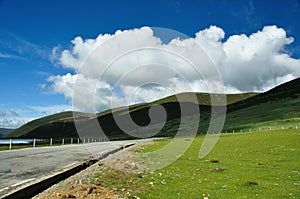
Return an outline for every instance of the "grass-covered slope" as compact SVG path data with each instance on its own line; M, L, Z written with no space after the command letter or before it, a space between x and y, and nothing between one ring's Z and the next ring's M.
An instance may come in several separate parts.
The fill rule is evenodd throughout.
M72 117L72 112L65 112L61 113L55 114L48 116L29 122L26 124L15 130L11 133L6 136L7 137L17 137L22 135L27 132L29 132L40 126L42 126L52 122L56 120L60 120L69 121Z
M288 127L299 124L300 118L300 86L300 78L299 78L274 88L264 93L259 94L255 93L235 94L231 94L227 95L227 112L224 130L245 130L257 128L280 126ZM182 115L186 116L195 114L195 110L199 107L201 111L199 132L206 132L210 121L210 95L206 93L196 93L198 101L196 103L192 100L195 93L183 93L179 94L180 104L175 95L164 98L150 103L138 104L130 106L129 114L133 121L140 126L147 126L151 121L149 115L149 108L158 104L163 106L167 114L167 120L163 127L158 135L163 136L169 136L177 132L182 114L180 106L184 106L188 111ZM77 132L74 124L72 112L65 112L38 119L28 123L6 136L9 137L44 138L55 137L78 137ZM120 107L112 110L108 110L101 113L97 114L97 119L103 130L111 139L131 138L123 132L115 122L115 117L125 122L125 131L135 131L141 134L156 131L160 123L159 119L153 118L154 125L143 128L136 129L128 123L127 114L124 107ZM90 122L95 116L88 114L83 114L83 125L86 132L86 136L92 136L95 127L91 126ZM218 97L222 95L216 94L211 94Z
M15 129L1 128L0 129L0 138L1 138L5 135L13 131Z
M293 128L300 125L300 78L296 79L278 86L264 93L259 94L249 98L238 100L234 103L230 103L230 97L228 101L226 118L224 126L224 131L248 131L268 129ZM198 133L204 133L207 131L210 121L210 106L206 107L200 106L200 121ZM160 133L161 136L170 136L177 132L180 122L180 118L175 118L167 121ZM148 127L149 131L155 131L155 125ZM147 131L143 129L146 133Z
M199 151L205 136L197 136L187 151L183 154L173 163L161 169L151 172L139 174L127 173L109 168L102 170L89 178L90 186L98 187L99 184L110 190L114 188L117 190L120 197L126 197L128 192L133 196L150 199L163 198L189 198L193 199L202 198L270 198L274 199L291 198L295 199L300 197L300 185L299 176L300 166L299 162L300 150L299 151L300 137L299 130L290 130L270 131L239 134L222 134L214 148L205 159L199 159ZM157 151L167 145L170 140L159 140L152 144L146 145L138 149L138 152L145 153L153 151Z
M300 78L299 78L286 83L285 83L270 90L264 93L257 95L253 97L233 104L228 106L228 112L226 118L225 129L230 130L238 129L239 130L243 129L264 128L278 128L282 127L284 128L295 127L296 125L300 126Z
M204 105L211 105L211 97L218 97L222 96L222 94L218 94L200 93L193 93L187 92L189 93L181 93L177 95L168 96L168 97L157 100L149 104L161 104L171 102L178 102L177 97L181 99L185 102L193 102L193 98L192 97L196 95L199 104ZM250 92L249 93L229 94L226 95L226 99L227 105L243 100L247 99L254 96L258 94L259 93Z
M64 112L48 116L34 120L22 126L6 136L6 137L39 138L62 137L78 137L73 120L73 112L68 112ZM146 125L151 121L148 115L148 111L150 107L156 104L161 104L167 110L168 116L168 121L180 117L180 109L177 98L173 95L150 103L138 104L130 106L130 112L131 116L136 123L140 125ZM122 138L122 133L116 124L113 118L115 116L122 118L126 113L124 107L120 107L97 114L98 120L105 133L106 133L112 137L117 137ZM197 95L198 103L202 108L204 110L210 110L210 95L206 93L183 93L179 95L182 103L188 104L191 107L196 105L191 102L192 96ZM256 95L258 93L245 93L241 94L231 94L227 95L227 103L231 103L251 97ZM93 118L94 115L81 113L87 118ZM86 127L87 133L90 127ZM114 112L114 115L111 113Z
M130 106L130 112L138 111L139 110L144 109L148 109L152 106L158 104L167 104L181 102L188 102L195 103L194 99L196 95L196 97L198 102L195 102L200 105L207 106L211 105L211 96L214 97L218 98L218 97L223 99L224 95L220 94L198 93L187 92L185 93L181 93L174 95L168 96L164 98L147 103L136 104ZM227 105L243 100L247 99L259 94L260 93L250 92L249 93L229 94L226 95L226 103ZM121 115L125 113L127 107L117 107L119 108L110 109L97 114L98 117L110 114L113 112L117 115Z
M50 126L56 126L56 130L52 131L51 135L57 135L53 137L60 137L64 136L64 130L68 131L66 127L72 126L73 125L69 125L73 122L73 112L71 111L66 111L68 112L64 112L51 115L37 119L27 123L19 128L4 136L7 137L23 137L27 134L37 129L40 129L40 134L42 134L36 137L43 137L43 133L46 133L50 130L46 129ZM87 118L88 117L92 117L92 115L90 114L85 114ZM70 132L69 134L74 134L74 132Z

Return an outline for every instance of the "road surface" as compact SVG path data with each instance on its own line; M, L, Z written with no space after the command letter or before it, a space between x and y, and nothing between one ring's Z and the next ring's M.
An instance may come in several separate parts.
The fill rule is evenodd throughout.
M0 196L2 195L1 192L6 189L10 186L15 186L50 174L56 171L85 160L91 157L97 157L103 152L107 150L112 150L117 148L126 144L132 143L134 141L118 141L114 142L103 142L84 144L79 144L59 146L30 148L15 150L0 151Z

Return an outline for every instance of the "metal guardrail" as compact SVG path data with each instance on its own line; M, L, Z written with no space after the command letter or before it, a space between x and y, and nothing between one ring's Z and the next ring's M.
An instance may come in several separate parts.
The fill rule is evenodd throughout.
M299 126L297 125L295 126L272 126L268 127L254 128L250 129L252 128L246 129L231 129L221 132L224 133L237 133L254 132L267 131L284 130L288 130L297 129L295 130L299 129Z
M33 147L37 147L38 145L45 146L54 146L70 144L79 144L92 143L99 142L110 141L106 138L70 138L52 139L54 138L46 139L38 139L35 138L31 139L0 139L0 146L7 145L9 150L12 150L14 145L21 146L19 145L24 145L29 146L25 148Z
M46 139L39 139L33 138L35 139L0 139L0 146L3 145L8 145L9 150L13 149L13 145L31 145L31 148L32 147L36 147L37 145L50 146L54 146L70 144L82 144L100 142L109 141L109 139L107 138L72 138L52 139L54 138ZM220 132L223 133L238 133L253 132L268 131L277 130L298 129L300 128L297 124L296 126L274 126L257 128L250 129L252 128L246 129L230 129ZM21 140L27 140L27 142L18 142ZM1 144L1 140L6 140L7 142L6 143L2 142ZM201 133L201 132L197 134L207 134L205 133ZM30 146L26 147L26 148L30 147Z

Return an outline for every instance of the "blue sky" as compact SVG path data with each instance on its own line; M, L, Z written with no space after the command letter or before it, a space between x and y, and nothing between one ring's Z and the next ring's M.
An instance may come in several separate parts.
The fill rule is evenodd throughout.
M298 19L300 19L300 1L294 0L278 1L228 1L224 0L198 1L189 0L185 1L140 1L136 0L124 1L97 1L87 0L83 1L37 0L0 0L0 76L1 82L0 87L1 91L0 106L0 127L16 127L32 119L65 110L71 110L70 100L63 91L59 90L54 91L50 85L56 83L49 81L50 76L63 76L69 73L73 75L77 72L71 67L67 67L57 61L59 57L53 60L53 49L68 50L75 46L71 42L75 37L79 36L84 39L95 39L100 34L113 34L118 30L128 30L145 26L166 28L178 31L194 38L196 33L213 25L222 29L225 34L223 41L227 40L230 36L244 34L248 36L258 31L262 31L265 26L275 25L285 31L288 37L293 37L294 41L280 50L285 52L296 61L300 58L300 31ZM252 89L240 87L238 91L247 91ZM234 81L229 84L234 86Z

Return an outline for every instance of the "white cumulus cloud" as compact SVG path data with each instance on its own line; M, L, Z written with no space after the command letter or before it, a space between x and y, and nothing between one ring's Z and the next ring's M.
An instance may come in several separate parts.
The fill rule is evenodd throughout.
M80 94L77 102L83 110L94 112L90 108L93 103L96 112L109 108L139 102L154 100L174 93L194 91L201 92L222 92L224 88L219 77L223 80L226 92L264 91L286 81L300 76L300 58L293 58L284 48L295 40L291 37L288 37L284 29L273 26L266 26L262 29L249 35L242 34L238 35L230 35L225 41L225 32L221 27L211 26L194 34L196 37L187 39L175 38L168 43L164 43L160 37L154 35L155 29L147 27L131 30L117 31L113 34L101 34L95 39L84 39L79 36L72 40L73 48L63 50L58 53L58 48L54 47L52 59L56 59L62 67L72 69L74 74L68 73L64 75L52 76L48 78L53 92L61 94L71 102L74 95L74 88Z
M36 118L19 117L6 117L8 118L0 119L0 127L3 128L17 128L30 121Z
M28 105L13 107L17 109L12 111L11 107L7 106L1 106L0 104L0 109L3 110L8 110L6 111L0 111L0 128L17 128L35 119L43 117L49 115L62 112L65 111L69 111L73 110L72 106L70 105L59 104L59 105L37 106Z

